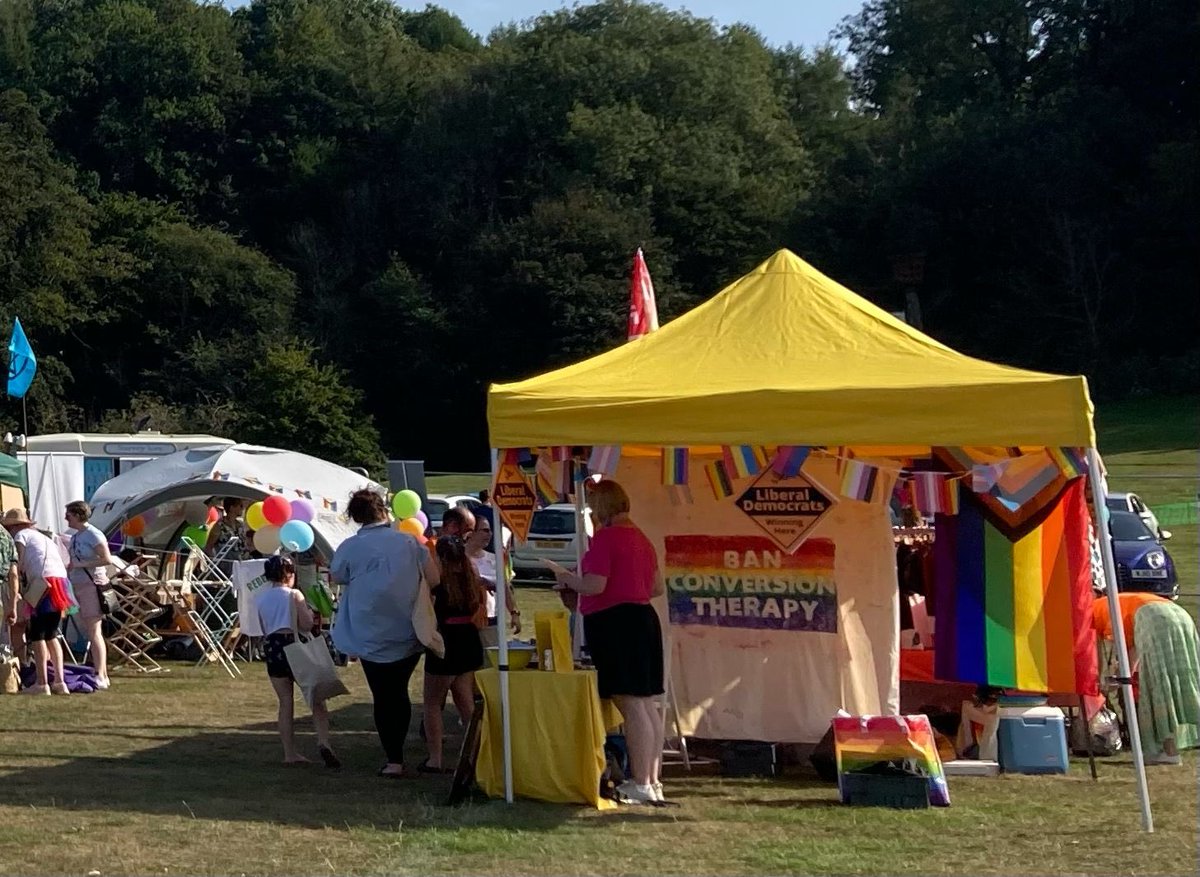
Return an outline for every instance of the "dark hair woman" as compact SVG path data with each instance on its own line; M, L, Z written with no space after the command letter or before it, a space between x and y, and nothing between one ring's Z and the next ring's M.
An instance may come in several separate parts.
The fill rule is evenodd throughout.
M441 583L431 591L438 628L445 644L445 656L440 658L432 652L426 653L424 689L424 725L429 756L420 769L427 772L445 772L442 766L443 718L442 709L447 691L451 694L464 726L470 721L474 706L474 672L483 665L483 650L479 630L480 623L486 623L486 595L482 581L466 550L466 545L462 538L453 535L440 537L435 549L441 570Z
M332 634L337 649L359 659L372 694L375 725L388 760L378 773L389 778L412 775L404 768L403 747L412 713L408 684L424 650L413 625L413 612L423 574L432 588L440 582L439 568L431 555L415 538L390 527L382 495L365 488L352 494L347 509L348 516L361 525L358 532L341 543L335 552L329 569L332 580L343 584Z
M295 568L291 558L275 555L268 558L265 564L264 577L273 584L255 596L255 605L264 635L263 650L267 672L278 701L278 729L283 744L285 764L304 763L309 760L297 753L294 736L294 678L284 648L295 641L294 630L312 630L315 619L303 596L295 587ZM341 766L331 747L329 714L324 700L313 700L312 713L318 739L318 752L327 767L336 768Z

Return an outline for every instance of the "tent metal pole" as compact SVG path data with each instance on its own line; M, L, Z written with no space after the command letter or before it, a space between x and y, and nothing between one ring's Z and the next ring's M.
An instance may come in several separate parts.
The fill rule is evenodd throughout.
M508 674L508 644L507 603L508 571L504 556L503 529L499 506L495 506L497 512L493 527L493 549L495 554L497 571L496 598L499 674L505 801L510 804L514 801L513 788L509 681ZM499 467L499 451L493 447L491 451L492 469L492 486L496 484Z
M584 522L584 510L585 506L584 489L587 479L585 470L585 479L574 481L575 491L576 573L582 577L582 558L586 552L588 539ZM579 662L583 643L583 617L577 606L573 614L574 620L573 635L573 659ZM574 465L587 465L577 461Z
M1116 569L1112 549L1108 510L1106 505L1107 485L1101 469L1098 451L1094 448L1087 448L1089 478L1092 486L1093 508L1098 531L1097 536L1103 561L1107 598L1121 678L1120 682L1134 763L1144 831L1151 833L1154 831L1144 758L1140 743L1140 733L1136 706L1134 700L1129 656L1118 596Z

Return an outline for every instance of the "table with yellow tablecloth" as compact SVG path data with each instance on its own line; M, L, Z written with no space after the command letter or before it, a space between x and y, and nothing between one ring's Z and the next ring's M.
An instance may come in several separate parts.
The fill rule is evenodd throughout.
M603 810L614 805L599 796L600 779L605 763L603 748L607 729L619 724L620 716L607 701L603 705L598 696L595 671L545 672L534 669L509 672L514 795L522 797L558 803L586 803ZM485 700L479 752L475 778L486 795L497 797L504 795L503 755L499 671L491 668L476 672L476 682Z

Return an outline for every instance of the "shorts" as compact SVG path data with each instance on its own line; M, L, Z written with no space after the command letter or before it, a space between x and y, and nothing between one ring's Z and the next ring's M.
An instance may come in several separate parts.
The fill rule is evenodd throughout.
M643 697L655 696L664 693L664 663L661 625L656 610L649 604L622 603L584 616L584 629L587 646L596 670L599 696L605 698L621 695Z
M278 631L265 636L263 643L263 654L268 676L272 678L289 679L295 681L285 652L284 647L295 642L295 635L290 631Z
M48 642L56 639L60 631L62 612L38 612L29 618L25 632L25 642Z
M104 616L101 610L97 586L91 582L76 583L72 582L72 587L79 610L79 616L81 620L86 622L100 619Z

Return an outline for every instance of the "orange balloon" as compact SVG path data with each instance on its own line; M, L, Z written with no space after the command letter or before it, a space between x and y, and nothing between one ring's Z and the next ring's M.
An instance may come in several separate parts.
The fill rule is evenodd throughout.
M134 538L138 538L144 534L146 524L145 519L141 516L136 516L126 521L122 529L125 535Z
M406 533L420 539L424 533L424 526L419 519L412 517L403 520L397 525L397 529L401 532Z

